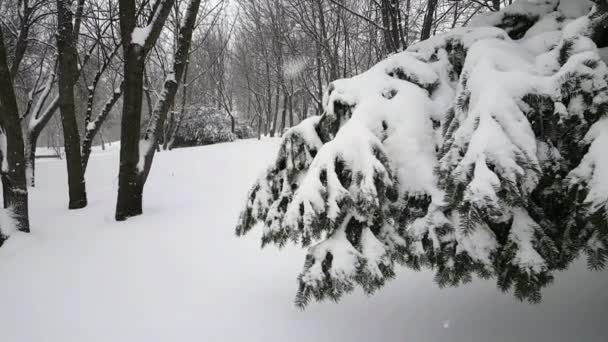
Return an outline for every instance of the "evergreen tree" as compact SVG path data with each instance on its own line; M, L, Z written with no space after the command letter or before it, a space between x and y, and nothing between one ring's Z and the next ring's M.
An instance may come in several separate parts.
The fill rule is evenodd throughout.
M608 158L604 152L608 147L608 67L599 57L595 40L605 18L605 6L577 0L520 1L500 11L476 17L470 26L430 38L384 60L361 75L332 82L325 91L323 116L309 118L285 133L276 160L250 191L236 231L238 236L246 233L258 223L263 226L262 246L272 243L282 246L290 240L309 248L295 304L303 306L311 300L336 299L358 286L370 294L394 276L395 264L433 269L438 286L456 286L470 281L474 275L496 279L498 287L524 301L539 302L542 288L553 280L554 271L566 268L581 252L586 254L590 269L603 269L608 255Z

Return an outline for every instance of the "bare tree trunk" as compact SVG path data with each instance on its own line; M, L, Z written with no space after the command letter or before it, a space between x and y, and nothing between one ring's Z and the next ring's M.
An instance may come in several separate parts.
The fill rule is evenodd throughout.
M398 31L397 34L401 44L401 49L404 50L407 48L407 43L404 35L405 35L406 30L405 32L404 27L408 25L407 21L406 21L404 22L401 12L400 4L400 0L393 0L395 4L395 10L396 8L394 15L395 15L394 19L397 26ZM407 16L406 19L407 20Z
M20 128L18 108L9 68L7 62L7 57L2 29L0 25L0 138L5 135L6 145L0 148L0 156L2 168L0 168L3 188L4 203L5 207L11 208L18 224L18 229L25 232L29 232L28 199L28 194L26 180L24 154L24 146L21 127Z
M294 108L293 98L294 92L293 81L290 81L291 88L289 96L289 127L293 127L294 126L293 115L293 106Z
M426 10L422 27L420 40L425 40L429 38L431 33L432 28L434 19L434 15L437 6L438 0L428 0Z
M125 220L129 217L142 214L141 199L143 189L137 179L139 174L138 170L139 156L139 140L144 80L144 73L146 50L156 41L157 35L152 42L148 42L149 36L143 38L144 42L132 39L136 28L136 19L135 2L128 0L119 0L119 10L120 27L123 44L125 89L123 97L123 105L121 123L121 139L119 177L119 184L115 217L117 221ZM159 26L163 24L170 11L172 0L170 6L164 6L164 17ZM159 8L155 8L151 16L155 16Z
M141 189L137 187L138 183L136 181L137 173L137 165L139 161L139 140L142 92L143 82L143 47L136 44L129 44L124 66L125 84L125 91L123 99L123 111L121 123L121 140L120 159L119 182L116 216L116 220L123 220L131 216L135 216L142 213L141 202Z
M35 155L36 147L38 136L35 132L28 132L25 141L24 160L26 171L26 181L29 187L35 187Z
M154 109L144 137L140 143L139 138L144 62L146 53L156 40L173 4L172 0L168 0L159 5L153 18L151 31L156 34L146 37L145 48L133 41L126 47L125 76L126 85L123 109L123 115L121 137L121 167L119 177L119 189L115 219L120 221L142 213L142 198L144 185L150 170L159 139L166 116L172 104L185 68L190 46L191 38L201 0L191 0L187 8L183 26L180 30L177 50L174 58L173 73L165 79L163 91ZM121 0L120 4L121 14L121 29L123 36L127 32L132 32L135 26L134 5L127 0ZM129 88L138 88L135 91ZM134 71L129 67L134 66ZM128 74L133 71L133 75Z
M19 69L20 64L23 59L27 48L30 25L29 21L30 21L31 10L26 1L23 5L23 11L21 17L19 29L19 33L14 47L13 60L10 70L10 74L12 78L15 78Z
M306 97L302 98L302 107L301 120L303 120L307 118L308 116L308 102L306 98L304 98Z
M322 50L321 43L319 39L315 39L316 67L316 76L317 80L318 96L319 100L317 103L317 115L321 115L323 112L322 97L323 99L323 84L321 68L322 68ZM313 16L313 20L317 18ZM316 26L316 19L315 24Z
M183 82L182 91L182 99L180 112L176 118L170 136L168 144L167 149L171 150L175 141L175 137L178 131L186 111L186 104L188 100L190 93L190 88L188 83L188 79L189 61L187 60L184 70L184 74L182 84Z
M394 46L394 42L390 31L390 18L389 20L390 5L389 0L382 0L381 5L381 10L382 26L384 27L383 32L385 47L386 54L393 53L398 49Z
M77 78L77 61L76 48L74 44L74 31L72 27L72 15L70 3L62 0L57 0L58 22L57 44L59 67L58 79L59 101L59 107L62 121L68 178L69 194L69 209L76 209L86 207L87 201L85 183L80 150L80 138L77 125L75 113L75 107L74 88Z
M270 133L270 137L274 137L274 136L276 132L276 127L278 116L279 109L280 91L279 85L277 85L277 87L275 95L275 107L272 118L273 118Z
M327 29L325 21L325 16L323 4L323 0L316 0L318 11L319 24L321 45L325 51L327 56L327 61L326 61L329 65L329 70L330 74L329 76L330 80L334 80L338 78L338 77L334 55L333 57L330 49L327 35Z
M403 35L405 40L404 42L404 46L406 49L409 44L409 36L410 32L409 27L410 20L411 4L411 0L406 0L406 4L405 17L403 20L403 29L404 31Z
M282 135L285 129L286 125L287 108L288 102L288 98L287 94L284 94L283 102L283 106L281 114L281 130L278 132L280 137Z
M261 140L261 131L262 123L262 119L261 115L258 115L258 140Z
M266 92L267 100L266 111L267 109L266 116L266 120L265 135L269 136L268 135L269 131L272 132L269 134L273 135L273 129L270 125L272 117L271 118L272 112L272 91L271 86L270 71L269 58L267 57L265 58L266 78Z
M103 133L103 132L102 130L99 134L100 138L100 140L102 151L105 151L106 147L105 149L105 139Z
M500 0L492 0L492 9L495 11L499 11L500 9Z

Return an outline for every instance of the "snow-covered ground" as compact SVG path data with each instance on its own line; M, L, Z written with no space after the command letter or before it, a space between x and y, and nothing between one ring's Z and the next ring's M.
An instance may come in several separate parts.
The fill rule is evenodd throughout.
M368 297L359 292L345 297L340 303L312 303L302 312L293 305L297 276L301 270L305 251L291 246L279 251L273 247L259 250L260 229L241 239L234 236L234 227L247 190L275 153L279 140L250 140L158 154L145 191L144 215L121 223L113 221L118 167L117 145L93 155L87 171L89 206L83 210L67 212L66 174L64 160L40 159L37 165L37 186L31 193L32 234L15 233L0 249L0 341L13 342L109 341L113 342L192 341L457 341L467 342L534 341L608 341L608 272L589 272L581 261L565 272L557 274L556 282L545 290L543 303L536 305L517 302L512 295L498 293L492 281L480 281L458 288L440 289L433 283L432 272L417 272L401 269L394 280L374 296Z

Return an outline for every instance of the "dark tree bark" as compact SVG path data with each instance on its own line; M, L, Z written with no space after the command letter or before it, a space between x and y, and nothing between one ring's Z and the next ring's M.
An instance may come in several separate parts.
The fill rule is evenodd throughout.
M275 95L275 99L274 104L275 102L275 107L274 111L272 115L272 124L270 130L270 137L274 137L275 134L277 130L277 126L276 128L277 123L279 110L280 90L279 85L277 85L277 87Z
M266 95L267 99L266 108L266 116L265 135L268 135L270 130L274 129L270 126L272 115L272 94L270 72L270 68L269 59L266 55L265 58L266 80ZM273 133L271 130L271 136Z
M284 94L283 101L283 107L281 111L281 128L279 132L278 132L281 137L286 127L287 111L287 107L289 98L288 98L287 94Z
M28 1L24 1L23 5L23 11L21 19L21 23L19 27L19 34L15 45L13 61L10 69L10 73L12 78L16 77L20 64L23 59L27 48L30 25L30 15L32 14L32 10L29 6Z
M385 47L387 53L392 53L397 52L405 48L405 40L403 36L403 27L401 17L399 2L398 0L382 0L380 4L381 17L383 26L383 31Z
M165 80L163 92L153 111L153 115L149 123L144 136L143 153L143 169L139 178L142 189L147 179L159 139L162 133L162 128L166 118L167 113L174 102L179 85L180 80L182 80L187 64L191 41L201 0L191 0L186 11L182 27L180 27L173 67L173 77L169 77ZM233 131L234 129L234 120L233 122Z
M167 18L173 5L174 0L156 1L149 24L150 28L148 35L141 41L132 39L136 28L136 17L135 2L130 0L119 0L119 7L120 11L119 17L123 46L125 87L121 123L121 140L119 178L119 184L115 219L121 221L133 216L140 215L142 211L142 201L143 183L139 181L139 136L140 132L144 77L145 58L147 54L154 45Z
M5 207L11 208L18 224L18 229L25 232L29 232L28 197L25 169L24 152L24 146L21 127L20 128L18 108L9 68L7 62L7 57L2 29L0 25L0 136L5 134L6 142L5 151L0 150L1 169L1 174Z
M500 9L500 0L492 0L492 7L493 11L499 11Z
M77 56L75 44L74 32L72 24L73 15L71 11L71 1L57 0L58 24L57 40L58 58L58 75L59 107L63 130L67 169L68 173L69 199L69 209L77 209L85 207L87 204L86 190L80 150L80 140L75 113L75 109L74 86L78 77L77 62Z
M389 29L390 25L389 18L389 0L382 0L380 5L381 5L380 11L381 15L383 31L384 43L387 54L395 51L395 47L393 45L393 41Z
M404 47L407 47L409 44L409 32L410 34L409 27L410 20L411 4L411 0L406 0L405 16L403 20L403 33L402 35L404 39Z
M293 127L294 123L293 118L293 110L294 106L293 99L294 92L293 81L290 81L291 88L289 96L289 127Z
M188 82L188 76L189 62L187 59L184 69L184 73L182 83L182 91L181 106L180 111L174 121L173 125L169 134L169 138L168 143L164 148L165 149L171 150L175 141L175 137L180 127L181 121L184 116L186 112L186 104L188 101L190 93L190 88Z
M420 40L425 40L429 38L431 34L434 19L434 15L436 11L438 0L428 0L421 32Z
M302 112L300 118L300 122L308 117L309 105L309 99L308 99L305 97L303 97L302 100Z
M123 220L131 216L142 214L141 201L141 189L136 186L137 168L139 160L139 137L142 105L143 87L144 47L137 44L128 43L125 53L124 69L125 85L121 125L121 139L119 181L116 215L116 220ZM123 19L123 4L128 1L121 1L121 29L123 29ZM133 27L136 19L133 17ZM131 29L125 32L131 32Z
M319 24L319 37L321 45L326 54L326 62L329 67L329 79L334 80L338 78L337 65L335 58L332 54L331 47L330 49L325 17L325 13L323 4L323 0L316 0L315 3L317 4Z
M120 12L120 27L123 41L125 89L123 97L123 103L121 125L121 139L118 194L116 212L115 216L116 220L124 220L128 217L142 214L141 201L141 190L137 188L137 166L139 159L139 152L138 148L140 128L143 92L144 62L146 53L145 46L132 41L131 36L136 27L135 2L127 0L120 0L119 4ZM167 15L170 9L166 9Z
M316 61L315 65L316 69L317 94L319 101L317 101L317 115L321 115L323 112L323 106L322 102L323 94L323 90L322 67L322 50L321 43L319 39L315 39L315 57ZM313 10L313 23L316 27L317 23L317 18Z
M261 131L262 123L262 119L261 115L258 115L258 132L257 139L260 140L261 140Z
M141 143L141 152L139 137L140 127L144 61L147 53L156 41L173 4L173 0L166 0L157 6L154 16L150 23L151 27L150 34L145 40L144 47L132 41L124 46L126 59L124 70L126 86L123 102L123 114L121 132L121 161L119 177L119 187L115 219L119 221L142 214L142 201L143 189L152 164L153 159L167 114L172 104L185 68L190 46L191 38L201 0L191 0L186 11L183 25L180 29L176 53L174 58L173 75L165 79L162 95L155 106L143 139ZM133 33L135 27L134 5L130 0L120 0L120 22L122 35ZM125 42L130 40L122 38Z

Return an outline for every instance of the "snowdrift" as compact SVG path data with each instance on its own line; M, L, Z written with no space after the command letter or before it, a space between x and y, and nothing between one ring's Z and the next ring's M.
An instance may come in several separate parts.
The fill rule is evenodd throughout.
M591 268L602 269L608 256L608 144L608 71L591 37L591 27L600 14L588 0L521 0L501 11L476 17L469 27L457 29L416 44L352 78L333 81L326 90L323 116L309 118L285 134L276 160L253 186L236 230L241 236L258 224L263 230L262 245L273 243L282 246L291 240L309 248L295 304L304 306L312 299L338 298L358 285L370 294L395 275L394 265L432 268L439 286L455 286L470 281L473 275L495 279L500 290L512 290L517 298L534 302L541 301L541 289L552 281L554 271L564 269L583 251Z

